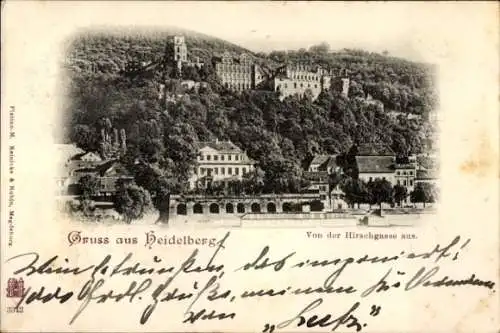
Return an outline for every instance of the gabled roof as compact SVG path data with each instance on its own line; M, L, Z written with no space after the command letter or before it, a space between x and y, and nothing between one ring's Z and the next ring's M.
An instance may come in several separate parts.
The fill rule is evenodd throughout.
M309 166L310 167L313 165L318 165L318 171L326 171L330 169L331 168L335 169L339 166L337 163L337 155L316 155L311 162Z
M80 148L79 148L74 144L57 144L55 145L57 152L57 153L62 160L67 161L76 155L86 153Z
M310 164L312 165L315 164L320 165L328 161L330 157L329 155L315 155L313 159Z
M394 156L356 156L356 160L358 167L359 173L390 173L394 172Z
M87 156L94 157L98 158L96 160L98 161L102 161L101 157L97 154L92 152L84 152L75 155L70 159L73 160L82 160Z
M220 152L236 153L240 153L242 152L240 148L235 145L230 141L219 141L215 140L217 141L212 141L198 142L195 144L197 149L199 150L205 147L209 147Z
M123 164L115 160L111 160L111 161L106 162L96 167L96 171L98 172L101 177L108 176L130 176L130 175L129 171L125 168Z
M357 155L364 156L390 156L395 155L391 148L386 145L376 144L365 143L363 144L359 144L357 148L358 153L357 154Z

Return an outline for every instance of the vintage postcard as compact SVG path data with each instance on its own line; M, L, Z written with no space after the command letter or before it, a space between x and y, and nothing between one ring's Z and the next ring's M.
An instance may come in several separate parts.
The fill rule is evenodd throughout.
M291 2L3 1L2 6L1 229L0 320L2 332L459 332L500 332L499 283L499 23L497 2Z

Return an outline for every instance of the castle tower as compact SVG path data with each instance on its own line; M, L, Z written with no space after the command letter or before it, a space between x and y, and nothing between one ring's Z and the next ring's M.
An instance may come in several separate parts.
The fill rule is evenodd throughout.
M350 81L348 78L343 78L341 79L342 83L342 94L344 97L348 97L348 93L349 89Z
M174 57L170 59L174 65L176 73L176 77L180 78L182 74L182 67L183 63L187 62L187 47L184 36L174 36L170 44L171 50L170 57Z
M174 54L174 61L177 62L180 60L182 62L186 62L187 60L187 47L186 45L184 36L174 36L173 40Z

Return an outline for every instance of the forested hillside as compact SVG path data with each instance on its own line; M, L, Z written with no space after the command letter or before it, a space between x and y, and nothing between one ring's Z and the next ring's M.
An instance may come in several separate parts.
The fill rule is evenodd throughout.
M302 49L297 51L273 51L267 57L277 62L307 62L320 64L340 75L345 75L351 79L350 97L371 95L375 99L380 100L384 105L386 110L427 115L436 107L437 99L436 89L434 80L435 68L428 64L417 63L385 55L358 50L344 50L337 52L330 52L327 44L312 46L309 50Z
M209 88L187 93L176 103L162 104L158 98L158 76L136 82L117 73L129 56L149 56L161 54L164 50L166 33L146 36L134 34L133 36L100 35L96 37L87 35L73 44L70 54L77 61L68 69L69 87L64 113L67 117L64 140L73 142L87 150L100 151L99 132L105 126L123 129L127 132L128 150L124 160L127 164L139 160L153 167L171 182L171 186L181 188L196 157L194 142L198 140L229 139L248 153L249 157L258 161L268 190L298 190L302 167L317 153L345 153L356 143L371 143L376 147L388 147L400 155L423 152L433 147L435 129L428 116L436 107L432 67L386 56L358 51L329 52L320 46L312 47L309 51L277 52L259 54L261 61L284 62L302 61L321 64L350 77L352 82L348 98L342 97L336 84L317 99L290 97L281 102L273 91L248 91L238 95L220 88L210 66L199 76L213 84ZM189 51L207 55L227 49L241 53L241 48L213 38L186 35ZM366 93L383 103L384 107L366 102ZM98 63L98 72L87 71L85 63ZM408 119L404 113L418 114L422 117ZM389 111L397 111L399 115L395 116Z

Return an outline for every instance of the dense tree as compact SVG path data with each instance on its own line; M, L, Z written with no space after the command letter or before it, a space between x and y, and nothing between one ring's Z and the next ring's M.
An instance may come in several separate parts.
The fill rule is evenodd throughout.
M133 169L135 171L134 178L137 185L145 189L150 193L154 207L159 211L159 217L157 222L168 223L169 211L169 202L171 193L177 193L182 191L182 184L180 183L178 178L173 175L172 169L172 165L162 169L157 166L143 163L135 165Z
M330 50L330 46L328 43L324 42L321 43L317 45L314 45L309 48L309 52L316 53L324 54L329 52Z
M86 151L96 151L98 148L98 136L96 132L95 128L88 125L82 124L76 124L72 131L70 140L76 144L76 146Z
M401 205L401 202L406 199L407 195L408 195L406 187L398 184L396 185L395 185L393 189L394 201L399 205Z
M259 166L253 170L243 175L243 181L244 193L253 195L261 194L264 188L264 181L265 173Z
M115 208L118 213L122 214L126 222L130 223L134 220L142 218L148 211L151 207L152 203L149 192L133 183L125 182L119 182L117 185L117 192L114 199Z
M197 82L201 81L201 77L200 76L199 71L196 67L192 66L183 66L182 71L182 78L188 80L192 80Z
M95 196L99 193L100 186L100 182L99 178L94 175L86 175L79 179L79 187L81 191L81 197L84 199L90 199Z
M369 195L368 188L366 183L359 179L355 179L350 177L346 177L341 181L340 185L340 189L344 192L346 201L353 209L355 204L358 204L359 209L359 204L364 203L369 201Z
M427 203L432 203L436 201L437 193L437 191L434 185L429 183L418 183L410 194L410 199L412 203L423 203L424 209L426 204Z
M381 211L382 209L382 203L391 203L393 199L393 188L390 182L384 179L377 178L367 184L367 185L370 196L370 204L378 204Z

